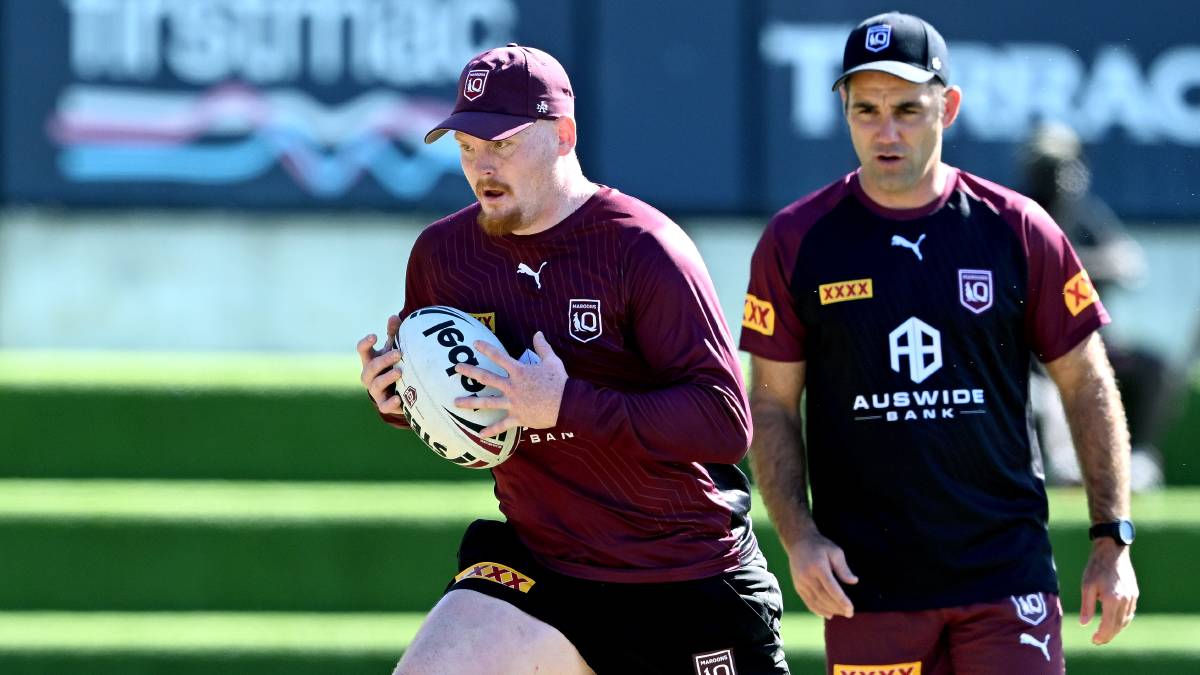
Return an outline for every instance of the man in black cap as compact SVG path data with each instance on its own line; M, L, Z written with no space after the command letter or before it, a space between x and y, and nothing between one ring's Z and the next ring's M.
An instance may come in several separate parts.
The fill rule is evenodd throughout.
M764 500L788 552L795 588L811 611L824 617L829 672L1050 674L1064 672L1058 587L1047 531L1048 507L1039 454L1027 420L1031 352L1044 364L1060 391L1076 439L1088 497L1094 548L1083 576L1081 622L1091 621L1098 600L1104 609L1093 642L1105 644L1132 619L1139 591L1130 560L1129 443L1125 417L1098 328L1110 320L1063 232L1035 201L941 162L943 133L956 119L963 95L951 82L946 43L934 28L917 17L891 12L861 22L846 41L842 74L835 82L861 168L785 208L770 222L753 257L740 347L752 354L751 406L756 430L751 460Z
M446 594L431 612L398 666L397 673L696 673L787 674L779 632L782 594L759 549L750 524L748 482L736 465L749 447L749 412L739 362L712 283L694 245L677 225L647 204L584 177L575 153L574 95L566 74L555 58L537 49L510 44L475 56L462 71L454 113L426 136L429 143L452 131L466 177L478 201L424 229L409 256L404 308L387 322L388 346L376 351L374 334L359 342L363 381L385 421L407 428L396 386L403 383L401 354L391 346L401 319L425 305L448 305L489 317L505 352L478 341L473 345L506 370L506 377L460 363L456 373L501 390L502 397L459 399L460 408L504 408L506 419L480 432L487 437L520 426L527 430L512 457L492 470L503 521L479 520L467 527Z

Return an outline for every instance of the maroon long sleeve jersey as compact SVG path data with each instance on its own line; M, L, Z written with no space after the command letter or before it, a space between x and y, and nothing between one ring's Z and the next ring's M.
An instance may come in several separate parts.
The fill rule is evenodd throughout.
M751 425L740 365L710 277L693 243L675 223L645 203L604 186L577 211L549 230L529 236L488 236L477 223L478 203L432 224L418 238L409 259L403 317L426 305L449 305L475 315L492 328L513 358L532 348L532 335L541 330L569 374L555 428L527 430L512 458L492 471L500 508L523 541L547 567L575 577L614 582L658 582L699 578L739 567L758 552L748 516L750 503L746 478L736 465L750 445ZM401 426L404 419L388 416L388 421Z

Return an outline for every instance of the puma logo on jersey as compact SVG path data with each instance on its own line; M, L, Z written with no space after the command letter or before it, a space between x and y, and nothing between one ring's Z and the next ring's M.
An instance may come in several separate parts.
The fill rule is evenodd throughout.
M1050 640L1050 634L1046 634L1043 640L1039 641L1034 637L1026 633L1021 633L1019 637L1020 644L1034 646L1038 648L1043 654L1049 663L1051 659L1048 649L1048 644Z
M540 274L547 262L542 262L537 271L536 272L524 262L518 264L517 273L520 274L525 274L534 278L539 290L541 287Z
M916 242L912 242L899 235L894 235L891 239L891 245L907 248L913 251L919 261L923 261L923 257L919 248L926 235L922 233Z

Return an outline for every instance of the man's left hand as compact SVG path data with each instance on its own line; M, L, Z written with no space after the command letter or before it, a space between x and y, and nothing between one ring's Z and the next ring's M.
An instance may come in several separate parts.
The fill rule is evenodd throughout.
M499 390L501 397L461 397L454 400L457 407L467 409L507 409L508 416L483 430L480 435L489 437L511 428L521 426L538 430L556 426L564 388L568 378L563 363L552 349L540 330L533 337L533 348L541 362L536 364L526 364L512 358L501 350L481 341L474 342L474 347L506 371L508 376L500 375L476 366L462 364L456 365L456 372Z
M1080 625L1089 625L1094 615L1097 601L1101 603L1102 611L1100 623L1091 640L1096 645L1107 644L1134 619L1139 590L1131 560L1128 546L1123 546L1109 538L1105 537L1094 540L1092 551L1083 574L1082 585L1082 603L1080 615Z

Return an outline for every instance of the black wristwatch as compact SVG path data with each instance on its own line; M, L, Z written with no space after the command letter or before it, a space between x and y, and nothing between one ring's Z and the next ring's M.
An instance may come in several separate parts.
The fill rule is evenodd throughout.
M1110 537L1119 544L1125 546L1132 544L1135 538L1135 528L1133 522L1129 520L1122 519L1117 521L1093 525L1089 530L1089 539L1094 540L1099 537Z

